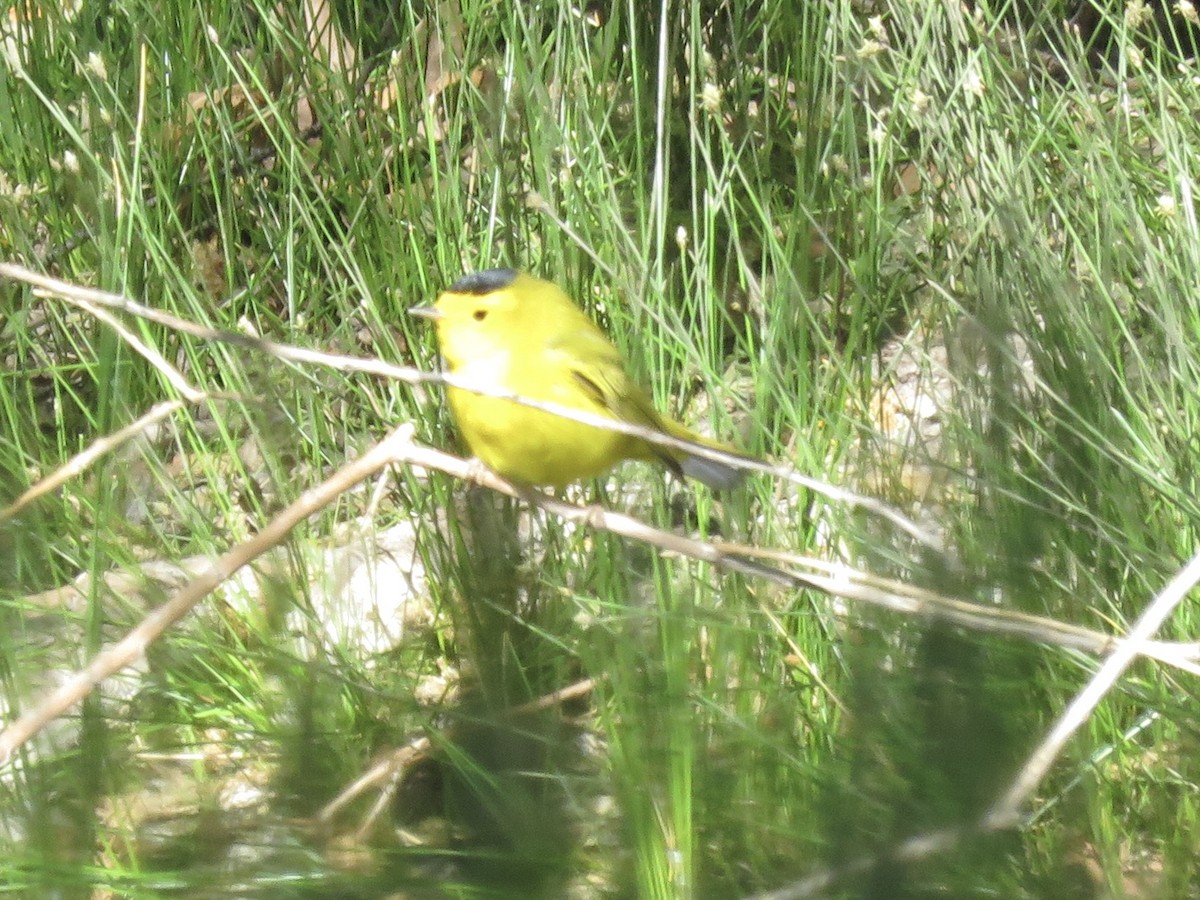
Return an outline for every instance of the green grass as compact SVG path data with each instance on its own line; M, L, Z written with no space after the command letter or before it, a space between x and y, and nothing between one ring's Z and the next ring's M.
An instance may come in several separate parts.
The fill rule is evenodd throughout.
M628 512L654 525L848 564L958 598L1120 634L1196 548L1199 255L1191 183L1199 101L1193 65L1166 55L1146 24L1114 19L1115 74L1095 71L1049 9L1039 18L979 3L973 16L945 3L854 5L776 2L719 6L612 4L598 20L565 5L414 5L339 9L338 30L373 69L330 70L295 22L268 4L209 4L204 12L120 0L34 17L0 75L0 257L213 326L294 344L433 368L432 334L404 314L470 269L514 265L559 282L603 323L665 410L764 457L897 505L945 538L939 555L866 514L762 475L719 499L635 463L572 495ZM371 897L407 887L453 896L746 896L833 869L833 895L1186 895L1195 866L1194 685L1186 673L1139 661L1095 712L1032 800L1025 828L971 838L905 866L885 854L910 837L978 821L1099 661L1077 653L765 584L509 503L440 474L401 470L368 482L312 516L252 581L222 589L150 648L146 666L107 684L1 776L0 881L27 892L283 891ZM223 396L191 405L0 526L0 691L20 709L168 596L159 564L218 556L401 421L414 422L418 441L454 450L454 427L439 391L296 364L125 319L198 389ZM157 368L95 316L7 281L0 288L0 504L176 391ZM349 602L327 550L398 525L412 530L396 557L418 565L416 617L386 649L329 630L331 621L370 624ZM382 753L426 735L431 744L365 837L353 835L372 799L345 809L325 835L301 825ZM889 427L880 400L903 359L942 386L933 438ZM596 680L589 696L531 714L520 706L587 676ZM1186 604L1159 636L1188 641L1196 625ZM308 110L323 129L301 133ZM379 596L408 596L395 580Z

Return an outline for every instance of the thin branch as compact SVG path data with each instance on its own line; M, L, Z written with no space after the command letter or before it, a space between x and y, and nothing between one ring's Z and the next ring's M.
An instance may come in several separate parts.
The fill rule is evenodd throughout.
M984 826L991 829L1003 828L1018 823L1021 809L1037 788L1071 736L1080 728L1154 634L1200 580L1200 553L1197 553L1154 598L1130 631L1067 708L1031 755L1009 788L985 816Z
M148 615L119 641L103 650L85 667L66 679L47 697L0 733L0 766L9 761L13 753L48 724L82 699L101 682L142 657L148 646L194 607L209 593L243 567L284 541L292 528L357 484L403 455L402 449L411 439L413 427L406 423L360 457L340 469L323 483L305 493L281 512L253 537L229 550L173 595L168 601Z
M344 808L368 790L379 785L384 786L357 831L357 836L361 841L398 789L405 769L433 749L430 737L422 736L392 751L339 793L335 798L325 805L315 818L317 825L327 828ZM550 708L590 693L595 688L596 678L587 678L507 710L506 715L513 716Z
M1043 741L1034 751L1008 789L982 818L970 825L950 828L909 838L883 854L857 858L836 869L822 869L788 885L753 895L745 900L796 900L823 895L839 881L869 871L883 862L911 862L949 851L971 836L1015 827L1021 823L1021 809L1036 790L1071 736L1081 726L1136 656L1146 648L1150 635L1154 634L1200 580L1200 553L1197 553L1153 599L1131 631L1123 639L1114 639L1116 648L1064 712Z
M827 562L785 554L754 551L737 544L698 540L654 527L630 515L593 506L578 506L537 490L517 486L482 468L474 461L459 458L413 442L403 448L404 461L469 480L540 507L562 519L637 540L664 551L711 564L722 569L764 579L789 589L811 589L832 597L868 603L900 613L947 621L964 627L1028 639L1040 643L1102 655L1126 645L1126 639L1045 618L958 600ZM1200 676L1200 645L1193 643L1153 642L1140 640L1136 653ZM801 572L759 562L756 558L765 556L818 570L814 572Z
M137 353L147 360L177 392L193 403L203 398L205 394L190 385L182 373L168 362L156 349L148 345L122 322L98 305L81 299L78 304L87 312L110 327Z
M65 484L68 480L81 474L102 457L118 448L184 407L188 401L175 400L157 404L141 417L109 435L96 440L85 450L77 454L52 473L39 481L19 496L13 503L0 509L0 522L10 519L31 503ZM189 399L192 403L200 403L210 399L210 395L200 393Z
M200 338L245 347L288 361L322 365L342 372L361 372L413 384L437 383L469 391L480 395L507 400L580 423L636 437L656 445L664 446L793 483L829 498L861 509L885 520L924 545L942 553L942 543L940 539L882 501L801 474L792 467L776 465L673 437L663 432L557 404L529 399L494 385L477 383L450 375L390 364L377 359L367 359L306 349L200 325L119 295L74 285L10 263L0 263L0 275L23 281L72 303L91 303L119 310Z
M946 596L932 591L851 568L844 564L773 550L728 543L721 547L743 557L769 560L779 566L800 567L812 570L808 575L813 584L832 596L869 603L902 614L942 620L973 629L1024 638L1044 644L1078 650L1099 656L1107 655L1127 639L1075 625L1019 611ZM1143 641L1139 654L1195 675L1200 675L1200 642Z

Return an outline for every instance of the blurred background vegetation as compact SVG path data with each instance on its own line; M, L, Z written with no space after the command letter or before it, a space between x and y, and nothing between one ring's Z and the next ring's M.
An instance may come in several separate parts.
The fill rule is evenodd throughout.
M0 258L213 326L298 345L434 368L433 336L404 314L468 271L505 264L558 281L607 328L664 409L759 456L894 505L941 539L938 551L851 505L764 475L720 498L633 464L569 494L671 529L838 564L979 605L1120 635L1197 546L1200 245L1192 191L1200 131L1192 4L785 0L636 3L355 2L166 4L152 0L67 0L13 6L0 29ZM919 896L1188 897L1197 867L1195 682L1168 666L1140 661L1095 712L1033 799L1023 826L900 862L890 852L908 838L977 822L1100 660L1076 650L770 585L508 503L443 475L407 468L346 494L149 648L145 663L107 682L0 769L0 883L28 896L535 896L556 897ZM0 700L6 723L214 558L401 421L434 447L458 446L440 392L280 360L141 320L121 320L209 398L183 409L0 524ZM17 282L0 282L0 505L179 390L111 324ZM392 784L317 822L312 818L375 760L412 745ZM1159 637L1186 641L1195 631L1186 605ZM591 688L559 703L528 704L585 678Z

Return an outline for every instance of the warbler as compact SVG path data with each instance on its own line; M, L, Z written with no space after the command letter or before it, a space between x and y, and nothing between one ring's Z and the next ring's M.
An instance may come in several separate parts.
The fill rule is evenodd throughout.
M701 436L655 410L645 390L634 381L621 354L604 333L556 284L512 269L490 269L463 276L440 295L433 306L412 308L410 313L434 320L440 349L450 373L464 381L634 425L697 445L736 454L733 448ZM733 464L647 441L643 438L582 423L505 399L478 394L459 387L448 387L448 398L455 420L470 451L496 473L516 482L555 487L598 476L625 459L659 461L679 476L690 476L715 489L731 489L745 474Z

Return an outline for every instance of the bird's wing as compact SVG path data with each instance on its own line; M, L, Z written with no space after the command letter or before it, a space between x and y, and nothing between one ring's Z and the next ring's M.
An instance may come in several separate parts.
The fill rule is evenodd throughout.
M644 392L628 374L626 363L614 345L603 334L590 329L574 332L556 341L548 349L553 364L562 366L598 409L628 422L657 428L661 427L659 419Z
M596 411L605 413L620 421L663 432L669 430L653 406L647 394L629 374L621 354L602 333L590 329L573 333L557 342L557 347L547 348L551 358L568 370L576 384L595 405ZM635 444L637 457L657 459L677 473L682 474L676 455L666 447L639 440Z

